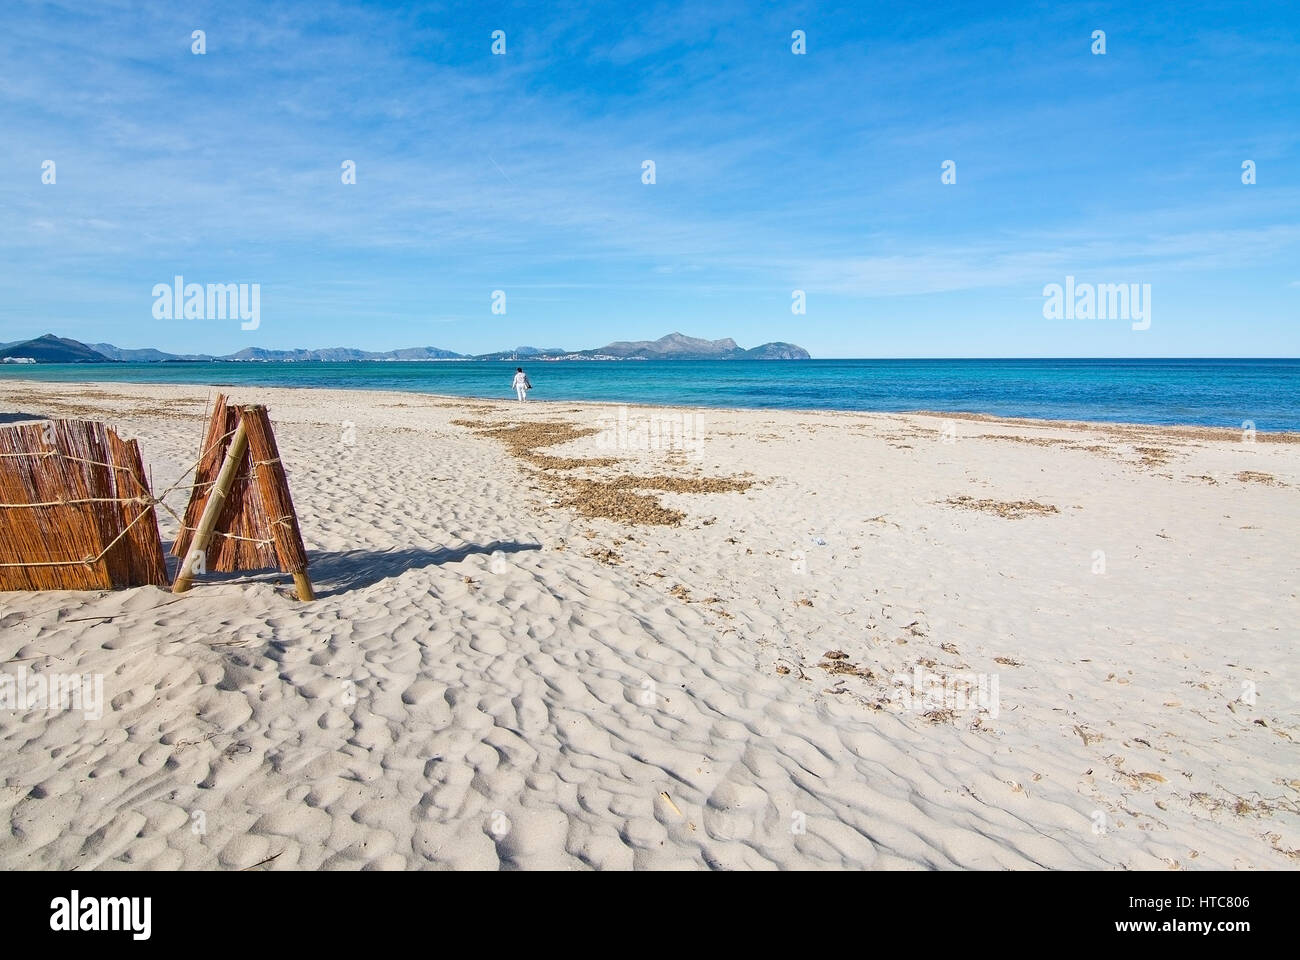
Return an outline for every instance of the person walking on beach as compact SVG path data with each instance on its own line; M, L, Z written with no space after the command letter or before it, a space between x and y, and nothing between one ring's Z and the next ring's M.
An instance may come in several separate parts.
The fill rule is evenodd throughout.
M516 392L519 402L523 403L526 399L526 394L527 390L532 389L532 384L520 366L516 371L513 381L513 386Z

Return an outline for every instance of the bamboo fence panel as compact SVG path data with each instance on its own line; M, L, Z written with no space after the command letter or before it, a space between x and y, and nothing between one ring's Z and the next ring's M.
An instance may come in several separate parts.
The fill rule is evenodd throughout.
M292 501L287 478L265 406L244 407L244 421L248 433L249 455L252 464L262 516L269 527L279 568L284 572L299 573L307 568L307 556Z
M205 436L203 455L196 470L191 498L184 515L181 530L172 547L173 555L185 559L226 456L234 430L242 421L248 441L206 549L206 571L229 572L275 567L294 575L301 599L311 599L311 586L305 572L308 562L287 479L265 406L230 406L225 395L218 395Z
M80 420L64 420L0 427L0 590L82 589L114 589L144 585L167 586L169 581L158 530L154 499L146 481L138 443L121 439L103 423Z
M277 556L265 512L256 506L258 502L252 480L249 454L245 453L217 520L216 531L206 550L205 570L229 572L276 567ZM240 409L228 405L224 395L218 395L205 438L202 457L196 470L191 498L184 514L181 528L171 548L173 556L184 559L230 445L230 441L240 417Z

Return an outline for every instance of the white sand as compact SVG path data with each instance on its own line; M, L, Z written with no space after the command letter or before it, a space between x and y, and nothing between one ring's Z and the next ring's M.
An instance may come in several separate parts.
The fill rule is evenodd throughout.
M600 405L481 403L388 393L232 388L233 400L269 404L321 597L306 605L286 596L283 574L209 578L179 600L162 591L0 594L2 669L103 675L103 716L0 709L0 868L177 868L381 868L1295 868L1300 861L1297 537L1300 532L1300 445L1205 438L1205 431L1123 430L953 419L956 442L944 443L940 416L698 410L704 455L696 461L663 451L615 451L627 465L575 474L755 475L747 493L657 495L688 516L680 527L635 527L577 516L496 441L450 423L454 419L553 418L591 425L614 409ZM106 418L140 441L158 491L196 457L208 387L0 382L0 411ZM891 702L892 677L921 670L998 678L998 706L921 715ZM954 497L1052 504L1059 512L1013 519L943 503ZM584 458L609 454L591 436L546 453ZM874 676L834 675L819 666L829 650ZM1135 445L1168 450L1168 464L1143 465ZM344 420L355 424L355 445L340 445ZM609 565L587 554L606 549L623 560Z

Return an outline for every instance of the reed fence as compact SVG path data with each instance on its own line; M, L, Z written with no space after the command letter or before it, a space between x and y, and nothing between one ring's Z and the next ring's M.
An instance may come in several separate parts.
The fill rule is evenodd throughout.
M80 420L60 420L0 427L0 590L113 589L145 585L168 586L169 580L158 529L154 498L146 479L137 441L125 441L103 423Z

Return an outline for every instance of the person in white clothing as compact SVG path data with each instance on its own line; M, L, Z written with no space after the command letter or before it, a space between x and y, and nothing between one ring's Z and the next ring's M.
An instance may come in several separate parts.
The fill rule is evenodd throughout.
M513 381L513 386L516 392L518 400L522 403L526 400L526 394L527 390L531 389L532 385L527 376L521 368L517 368Z

